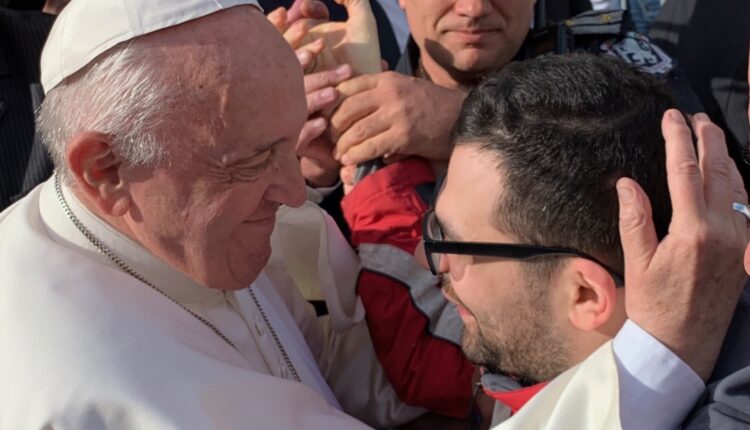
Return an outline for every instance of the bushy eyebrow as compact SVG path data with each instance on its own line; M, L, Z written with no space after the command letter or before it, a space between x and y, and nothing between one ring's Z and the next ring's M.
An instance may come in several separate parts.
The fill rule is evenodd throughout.
M443 234L445 240L457 241L461 241L460 236L456 232L456 230L448 223L447 223L438 216L437 212L435 212L435 217L438 224Z

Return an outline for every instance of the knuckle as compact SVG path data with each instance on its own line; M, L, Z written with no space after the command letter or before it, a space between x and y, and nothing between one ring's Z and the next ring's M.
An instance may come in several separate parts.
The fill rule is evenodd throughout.
M693 142L693 136L690 130L687 125L681 125L677 129L672 131L673 137L681 141L689 142Z
M735 199L739 202L744 203L748 201L748 196L747 191L743 188L735 188L737 187L733 188L733 193L735 197Z
M734 167L734 163L727 157L723 157L713 160L706 165L707 169L709 170L710 174L728 182L731 181L732 173L732 168Z
M375 158L379 155L377 146L373 143L371 142L364 145L363 152L363 157L369 160Z
M716 238L714 234L711 229L706 223L700 222L695 225L690 235L691 237L690 243L691 242L693 248L701 249L705 249L708 245L715 241Z
M357 141L362 141L366 137L367 131L365 126L360 122L358 122L352 126L351 131L352 138Z
M675 173L686 176L693 177L700 177L700 169L698 164L695 160L691 159L683 159L685 160L678 161L675 165Z
M331 85L332 79L332 72L328 71L329 72L325 72L316 74L316 83L318 87L326 87Z
M724 131L714 123L710 123L705 125L703 129L703 133L704 137L712 140L725 141L725 136Z
M646 226L649 222L649 218L644 212L640 211L633 211L630 213L620 215L619 221L621 228L626 231L634 231L639 230Z

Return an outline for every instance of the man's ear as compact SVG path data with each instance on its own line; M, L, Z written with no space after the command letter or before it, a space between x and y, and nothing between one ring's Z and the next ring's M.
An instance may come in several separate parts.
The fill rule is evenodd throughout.
M608 324L617 310L617 298L615 281L607 270L595 262L581 258L573 258L564 270L566 282L569 292L567 296L568 304L568 316L571 324L579 330L588 331L603 330Z
M72 176L81 192L104 214L117 217L125 214L130 207L131 199L120 173L122 161L112 150L109 137L101 133L91 132L83 132L77 134L70 143L66 152L66 158Z

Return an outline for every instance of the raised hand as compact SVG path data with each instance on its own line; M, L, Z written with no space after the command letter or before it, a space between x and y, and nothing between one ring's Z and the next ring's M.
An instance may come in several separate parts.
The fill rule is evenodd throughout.
M335 0L346 7L349 17L346 22L329 22L318 25L311 29L304 42L309 43L317 39L323 39L326 46L316 60L316 64L311 71L316 72L329 70L338 65L349 64L357 74L377 73L381 71L381 61L377 29L377 25L370 6L369 0Z
M678 110L669 110L664 116L662 128L666 144L668 183L673 209L673 215L668 235L659 243L651 218L651 209L648 197L632 179L620 179L617 184L620 207L620 229L625 259L626 308L628 317L673 351L705 380L710 376L746 279L743 263L748 238L747 219L732 210L732 202L748 203L741 177L727 152L724 134L705 114L697 114L693 119L693 129L697 137L698 156L694 149L690 130Z
M336 155L345 165L359 163L380 157L388 157L396 155L417 155L433 160L448 160L451 149L449 139L452 126L458 117L466 92L442 87L425 80L392 72L384 72L376 74L360 76L343 83L338 88L342 101L331 118L331 136L336 145Z

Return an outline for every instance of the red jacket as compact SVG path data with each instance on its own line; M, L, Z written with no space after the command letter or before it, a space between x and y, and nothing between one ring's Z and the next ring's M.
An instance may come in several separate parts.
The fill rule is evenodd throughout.
M475 368L464 356L460 347L461 324L455 309L444 298L438 287L437 278L418 264L412 255L421 238L422 216L429 207L418 192L419 186L434 183L434 174L425 160L414 158L388 166L363 179L342 202L343 211L352 233L352 246L358 248L363 267L358 284L358 293L365 307L368 323L378 358L398 395L407 404L424 407L439 414L463 419L469 415L473 395L472 378Z

